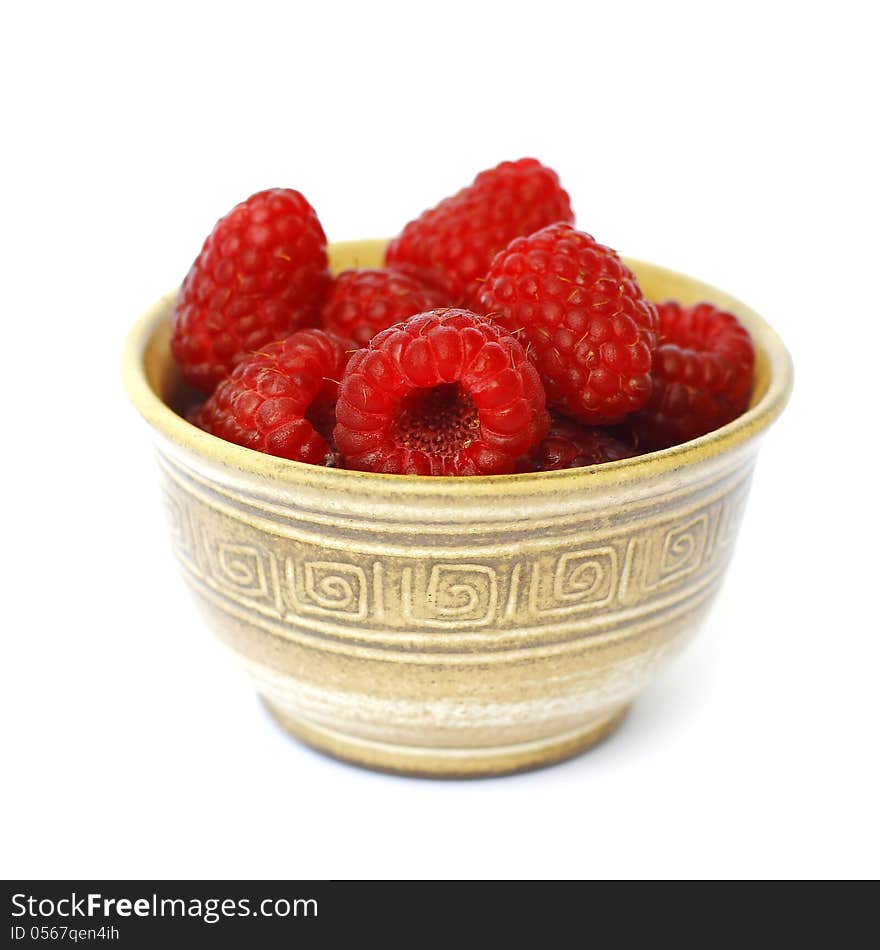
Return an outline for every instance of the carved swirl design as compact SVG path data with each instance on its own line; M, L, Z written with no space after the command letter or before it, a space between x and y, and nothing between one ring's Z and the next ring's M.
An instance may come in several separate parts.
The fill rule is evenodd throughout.
M366 591L366 575L361 567L322 561L322 562L304 562L305 588L308 595L315 604L325 609L361 613Z
M338 615L350 619L363 620L368 614L368 585L366 571L356 564L325 561L299 560L293 556L285 559L285 575L287 583L287 591L293 612L332 616Z
M559 559L555 571L553 587L554 599L560 603L585 603L590 601L607 599L617 581L617 563L616 554L613 548L607 547L563 554Z
M187 561L195 561L195 547L193 541L193 535L187 511L177 500L173 495L166 491L164 495L164 504L167 515L172 544L179 557Z
M706 514L702 514L688 523L668 530L663 539L659 562L659 576L664 577L694 568L698 565L701 559L708 532L708 520Z
M217 513L205 502L181 489L167 495L173 545L192 575L231 601L288 623L315 617L340 625L374 630L435 628L450 631L522 628L566 618L610 614L679 590L683 596L709 572L717 569L730 554L748 485L741 490L682 516L607 538L602 543L553 552L520 553L513 558L491 553L478 561L394 555L379 557L355 549L267 534L255 526Z
M265 570L260 552L257 548L218 541L215 544L217 568L221 577L243 591L263 597L267 594L268 590Z
M498 604L498 571L493 567L480 564L444 564L433 564L420 608L422 618L445 626L463 622L472 627L489 623L494 619ZM411 586L404 596L411 617L413 600L419 595ZM412 572L408 573L407 580L411 582Z

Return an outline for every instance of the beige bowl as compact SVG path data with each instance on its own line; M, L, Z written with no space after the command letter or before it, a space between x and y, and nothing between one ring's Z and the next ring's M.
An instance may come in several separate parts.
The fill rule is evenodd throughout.
M679 447L616 463L559 472L457 479L381 475L326 469L270 457L217 439L190 425L169 407L179 401L180 382L169 352L170 294L148 311L131 332L124 355L124 376L130 396L155 433L175 553L211 627L245 664L268 707L285 729L323 751L373 768L438 776L497 774L548 764L581 751L612 731L634 699L695 632L721 583L733 549L761 436L786 404L793 378L789 356L776 334L748 307L711 286L653 265L629 261L650 299L710 300L737 314L752 332L757 348L755 391L749 412L721 429ZM330 249L333 269L380 264L384 241L338 243Z

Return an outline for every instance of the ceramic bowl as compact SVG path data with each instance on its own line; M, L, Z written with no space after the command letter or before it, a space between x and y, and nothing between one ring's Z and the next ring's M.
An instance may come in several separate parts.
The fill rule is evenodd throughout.
M169 351L171 293L150 309L131 331L124 354L124 375L129 395L154 432L175 554L211 628L240 658L272 714L286 730L320 750L368 767L440 777L497 774L548 764L582 751L613 731L634 699L693 636L719 588L732 553L761 437L785 405L793 379L789 355L773 330L744 304L711 286L654 265L628 260L649 299L709 300L735 313L752 332L757 351L754 393L750 410L731 424L687 444L622 462L556 472L458 479L380 475L322 468L262 455L201 432L176 413L182 388ZM332 268L380 265L384 241L360 241L331 246Z

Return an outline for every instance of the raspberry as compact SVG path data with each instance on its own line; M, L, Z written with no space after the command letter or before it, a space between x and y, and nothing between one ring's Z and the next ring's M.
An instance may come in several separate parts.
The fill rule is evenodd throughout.
M693 439L733 420L747 408L751 392L754 367L754 350L750 335L734 315L707 302L685 307L674 300L658 305L659 323L659 343L654 355L653 392L646 407L623 423L642 452L663 448Z
M519 458L528 453L546 434L549 424L543 389L537 372L516 340L484 318L464 310L446 309L427 312L377 334L366 349L355 351L343 378L337 408L336 442L347 467L378 472L426 475L485 475L514 472Z
M345 343L318 329L303 329L283 340L269 343L260 351L249 355L222 381L192 420L210 433L231 442L275 456L316 464L331 464L334 452L328 441L333 422L333 407L338 391L338 383L348 357Z
M505 162L478 175L473 183L407 224L401 234L390 243L386 252L386 263L443 289L453 301L472 308L476 305L481 282L495 255L517 236L529 234L553 222L574 220L568 195L561 187L556 173L533 158L525 158L515 162Z
M204 407L204 402L197 402L189 407L183 414L188 421L195 426L202 427L202 411Z
M480 310L515 334L521 333L544 381L549 405L588 425L610 424L645 406L651 391L651 355L655 344L656 310L643 296L635 277L614 252L567 224L558 223L514 241L494 259L480 295Z
M299 192L286 189L271 189L251 196L218 221L182 284L172 317L172 351L186 381L207 394L247 355L274 340L281 339L300 327L316 324L321 297L329 282L325 235L313 209Z
M416 314L448 305L450 301L445 294L421 283L412 277L387 269L346 270L335 279L323 308L321 322L325 329L352 340L359 346L365 346L375 334Z
M608 432L598 428L584 427L570 420L557 416L552 418L550 431L531 456L532 470L543 471L564 469L599 464L633 457L637 453Z

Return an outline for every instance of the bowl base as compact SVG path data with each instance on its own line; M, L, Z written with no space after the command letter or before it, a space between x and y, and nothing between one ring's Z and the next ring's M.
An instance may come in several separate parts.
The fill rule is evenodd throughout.
M316 750L347 762L375 770L408 776L443 778L472 778L497 776L536 769L554 764L577 755L603 740L619 727L629 708L629 704L590 720L588 724L563 734L525 743L487 748L425 747L398 745L346 735L325 727L293 717L284 709L263 698L263 702L272 716L284 730Z

